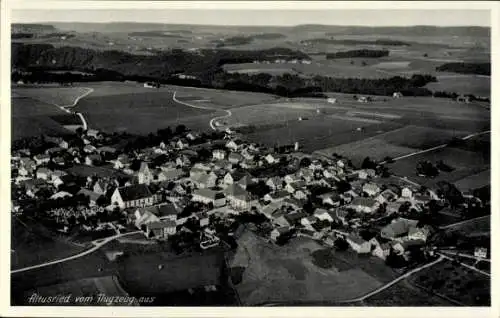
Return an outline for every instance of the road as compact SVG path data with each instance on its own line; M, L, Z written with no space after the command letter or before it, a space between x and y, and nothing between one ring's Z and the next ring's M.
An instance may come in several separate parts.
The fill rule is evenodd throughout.
M490 216L488 215L484 215L486 216L483 216L475 218L462 221L455 223L440 227L439 229L443 230L444 229L452 228L453 227L458 226L481 219L490 218Z
M228 117L232 116L232 112L229 110L221 109L210 107L203 106L190 104L186 102L178 100L176 97L176 91L174 91L173 97L173 101L182 105L194 108L207 110L222 111L226 112L226 115L216 117L212 118L209 122L209 124L212 130L217 130L215 124L216 121L220 119L228 118Z
M418 151L398 157L392 159L392 161L396 161L410 157L421 154L433 151L439 149L444 148L448 146L448 144L444 144L430 148ZM463 140L467 140L474 137L492 132L489 130L485 131L484 131L468 135L460 139ZM378 164L386 164L387 162L388 161L383 161Z
M440 253L448 254L450 256L457 256L475 260L479 261L483 261L491 263L491 260L486 258L478 257L470 254L460 253L455 252L457 251L449 250L440 250Z
M64 258L35 265L13 270L11 270L11 274L13 274L27 271L56 264L68 261L74 260L92 253L96 251L108 243L118 238L134 234L142 232L139 230L137 231L119 234L105 238L93 241L94 247L80 253Z

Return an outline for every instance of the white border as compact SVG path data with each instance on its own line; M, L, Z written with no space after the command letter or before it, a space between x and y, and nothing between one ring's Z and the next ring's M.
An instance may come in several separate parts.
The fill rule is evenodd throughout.
M498 82L499 69L497 63L499 56L500 35L499 30L499 2L445 2L441 1L421 2L377 2L373 1L355 2L321 2L317 1L305 2L274 2L252 1L230 2L215 1L207 2L193 1L185 2L175 1L163 2L157 1L147 2L147 8L144 1L79 1L5 0L1 2L1 60L0 69L1 73L0 90L1 95L0 124L1 137L0 142L0 205L1 245L0 280L1 285L0 316L26 316L39 317L43 316L62 317L76 316L89 317L115 316L130 317L142 316L149 317L219 317L223 316L232 317L301 317L305 316L324 317L421 317L500 317L499 308L499 293L498 266L492 266L492 306L488 308L406 307L371 308L367 307L326 307L262 308L188 308L184 307L174 308L170 307L138 308L118 307L104 308L74 307L10 307L10 228L10 158L10 84L10 36L9 9L95 9L191 9L251 9L268 10L277 9L286 10L359 9L475 9L491 9L492 51L492 88ZM495 109L500 99L500 92L492 89L492 194L500 193L498 186L499 171L496 163L500 162L500 150L495 136L497 129L499 111ZM499 264L497 243L499 238L498 233L499 226L498 196L492 195L492 264Z

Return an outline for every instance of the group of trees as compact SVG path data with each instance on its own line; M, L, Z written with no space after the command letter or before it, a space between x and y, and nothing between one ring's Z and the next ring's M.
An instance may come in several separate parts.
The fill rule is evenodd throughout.
M451 63L447 63L437 67L436 70L442 72L451 72L465 74L491 75L491 63L474 63L455 62Z
M339 52L331 53L326 54L326 58L329 59L353 58L377 58L389 56L389 51L387 50L377 50L361 49L359 50L352 50Z

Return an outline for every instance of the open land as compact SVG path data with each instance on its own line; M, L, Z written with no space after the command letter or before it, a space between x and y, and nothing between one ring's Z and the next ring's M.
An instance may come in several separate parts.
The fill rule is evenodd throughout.
M270 244L263 239L250 232L246 232L238 241L238 247L230 263L231 268L237 268L242 271L241 282L235 285L242 302L246 305L255 305L265 303L289 303L305 301L328 301L332 302L354 298L375 289L394 277L394 273L388 268L378 271L381 267L375 264L378 260L367 258L362 258L335 253L334 266L328 269L318 267L313 262L311 253L324 247L309 239L295 239L285 246L281 247Z
M27 220L21 221L15 217L12 223L11 263L11 269L21 268L66 257L83 251L86 247L74 244L70 242L56 237L41 225Z
M460 265L452 263L451 261L444 261L428 270L424 270L411 278L412 284L422 287L431 292L448 297L466 306L490 306L490 281L489 277Z

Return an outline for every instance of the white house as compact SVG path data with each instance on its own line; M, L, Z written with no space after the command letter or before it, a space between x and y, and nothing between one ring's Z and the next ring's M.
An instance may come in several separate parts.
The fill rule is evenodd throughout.
M326 220L330 222L334 222L332 221L334 220L330 213L329 214L327 210L324 209L318 208L314 211L313 215L318 219L322 221L324 221Z
M271 154L267 154L264 158L268 164L273 164L278 162L280 161Z
M370 196L374 196L380 192L380 188L374 183L365 183L362 188L363 192L367 193Z
M213 158L213 159L218 160L223 160L225 158L226 152L224 150L216 149L212 152Z
M369 198L361 197L355 197L351 202L349 206L358 212L368 213L372 213L376 211L378 209L379 203L373 199Z
M220 207L225 205L226 203L226 199L223 193L219 192L209 189L197 189L192 192L194 193L193 194L192 201L199 202L206 204L212 203L215 207Z
M408 188L406 187L401 190L401 197L406 198L412 198L412 191Z
M356 235L351 235L347 236L346 240L350 247L358 253L370 253L371 251L371 246L370 242L364 240L360 237Z

